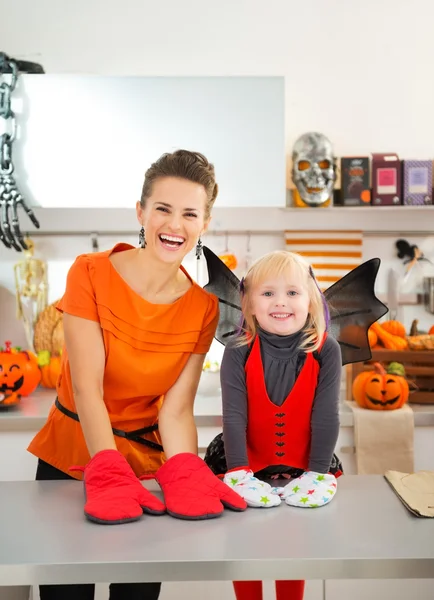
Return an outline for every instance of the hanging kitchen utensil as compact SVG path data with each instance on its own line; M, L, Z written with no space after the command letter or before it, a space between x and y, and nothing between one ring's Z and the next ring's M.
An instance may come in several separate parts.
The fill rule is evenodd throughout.
M387 303L389 310L389 320L398 320L399 302L399 293L400 279L398 274L392 267L388 273L387 301Z
M228 241L228 232L226 232L225 237L225 249L223 253L219 255L220 260L231 270L235 270L238 264L238 262L236 256L229 250Z
M251 247L251 231L247 232L247 243L245 259L245 271L247 272L252 262Z

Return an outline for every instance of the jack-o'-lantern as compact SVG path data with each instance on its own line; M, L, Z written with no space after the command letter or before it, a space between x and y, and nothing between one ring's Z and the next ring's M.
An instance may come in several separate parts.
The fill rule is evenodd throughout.
M355 379L352 386L353 398L360 407L375 410L392 410L400 408L408 401L409 393L409 385L405 377L405 372L403 366L397 363L392 363L386 371L380 363L375 363L374 370L366 371L359 374Z
M41 373L37 363L36 356L32 353L16 348L11 348L11 342L7 341L4 348L0 348L0 395L6 405L6 399L15 394L18 396L26 396L32 393L38 385L41 379Z

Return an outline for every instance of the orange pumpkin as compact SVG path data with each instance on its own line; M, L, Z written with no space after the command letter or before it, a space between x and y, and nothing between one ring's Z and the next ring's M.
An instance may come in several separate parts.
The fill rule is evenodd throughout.
M234 254L225 254L219 255L220 260L230 269L232 270L236 269L238 263L236 258Z
M428 334L430 335L434 335L434 324L429 330Z
M26 396L31 394L36 388L40 382L41 376L36 357L32 353L16 348L11 348L11 342L7 341L4 348L0 348L0 394L7 397L14 393L20 396Z
M352 386L353 398L360 407L375 410L392 410L400 408L408 401L409 393L409 386L407 381L403 375L397 374L399 372L393 369L386 371L379 363L375 363L373 371L366 371L359 374L355 379Z
M56 388L57 381L60 374L61 366L61 356L50 356L50 352L39 352L38 355L38 361L42 376L41 381L41 386L52 389Z
M389 320L381 323L383 330L391 334L402 338L406 338L406 330L404 325L400 322L396 320Z
M361 346L366 344L367 340L366 339L367 333L365 328L359 325L353 324L348 325L341 329L339 337L340 341L345 344L346 343L351 345L356 344Z

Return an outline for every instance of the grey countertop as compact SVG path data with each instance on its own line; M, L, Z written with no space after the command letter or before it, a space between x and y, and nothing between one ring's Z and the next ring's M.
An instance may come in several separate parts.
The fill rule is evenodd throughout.
M56 395L55 390L38 388L33 395L22 398L19 406L13 408L0 410L0 431L37 431L43 426ZM195 413L197 427L208 427L221 428L221 400L219 387L207 384L199 387L195 403ZM434 405L423 405L409 404L414 413L415 426L434 426ZM353 413L349 403L342 400L340 411L340 422L342 427L353 427Z
M84 496L81 481L0 482L0 586L59 583L234 580L239 579L366 579L434 578L434 519L417 518L408 512L382 476L345 476L339 480L336 498L327 506L313 510L290 507L285 504L273 509L249 509L243 513L226 512L219 518L206 521L183 521L167 516L145 516L138 522L114 526L104 526L88 522L83 515ZM151 488L157 484L146 482Z

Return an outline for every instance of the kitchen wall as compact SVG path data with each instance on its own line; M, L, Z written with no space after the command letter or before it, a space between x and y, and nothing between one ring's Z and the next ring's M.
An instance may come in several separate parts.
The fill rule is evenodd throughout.
M63 0L15 0L7 5L6 17L0 20L1 49L14 56L43 63L47 73L80 73L115 75L196 76L271 75L284 76L286 84L286 139L288 151L298 135L312 129L324 132L334 143L338 155L375 151L395 151L404 157L433 155L434 122L432 115L432 98L434 94L432 28L434 9L431 0L413 0L411 4L385 0L366 0L357 6L345 0L290 2L286 0L223 0L205 4L200 0L189 0L159 4L151 0L129 0L127 6L117 0L76 0L73 4Z
M43 236L35 238L35 255L44 258L48 263L49 301L53 302L62 295L65 285L67 270L77 254L92 251L90 238L86 236ZM11 339L15 345L26 346L24 330L20 322L15 319L14 266L22 257L15 253L0 247L0 329L1 341ZM228 236L228 248L237 256L239 264L235 272L241 278L244 269L247 246L250 238L250 253L253 260L264 253L284 247L283 231L271 234L238 235ZM387 274L390 267L403 271L402 263L395 257L394 237L373 237L365 238L363 244L363 258L368 259L378 255L382 260L378 277L377 292L382 299L386 299L387 285ZM421 306L402 306L398 315L409 329L413 319L418 317L420 329L428 329L434 322L434 317ZM185 265L192 277L202 285L207 282L205 261L201 260L199 266L194 256L190 254L185 261ZM100 250L108 249L120 240L137 246L137 236L122 235L122 237L98 236L98 242ZM209 234L204 237L204 243L217 253L226 251L226 236ZM405 289L410 291L420 284L422 267L418 266ZM220 360L223 348L217 341L213 343L210 359ZM410 238L412 243L427 243L421 238L414 236Z

